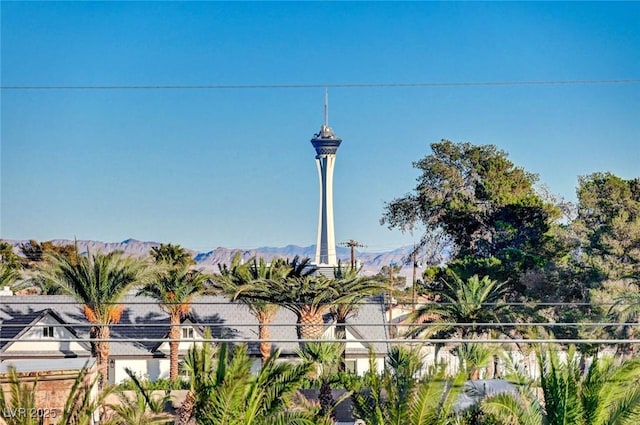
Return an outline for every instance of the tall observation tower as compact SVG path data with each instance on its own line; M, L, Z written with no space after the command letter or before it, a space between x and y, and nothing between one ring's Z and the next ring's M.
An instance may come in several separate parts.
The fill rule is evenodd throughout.
M319 132L310 140L316 151L316 161L319 178L319 209L318 232L315 261L317 265L337 266L336 248L334 230L333 199L333 174L337 150L343 140L335 135L333 131L328 125L328 94L325 90L324 119L324 123Z

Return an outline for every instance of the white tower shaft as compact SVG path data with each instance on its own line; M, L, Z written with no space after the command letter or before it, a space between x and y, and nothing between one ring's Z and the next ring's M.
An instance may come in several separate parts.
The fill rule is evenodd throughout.
M334 227L333 202L333 175L337 149L340 145L342 140L334 134L332 129L328 125L328 94L325 90L324 122L320 130L311 141L316 151L316 162L318 171L320 188L319 207L318 232L315 261L317 265L337 266L337 260Z
M337 260L334 227L333 202L333 175L336 156L329 153L329 155L317 155L316 162L318 171L320 188L319 207L318 232L315 260L316 264L324 264L333 266L337 266Z

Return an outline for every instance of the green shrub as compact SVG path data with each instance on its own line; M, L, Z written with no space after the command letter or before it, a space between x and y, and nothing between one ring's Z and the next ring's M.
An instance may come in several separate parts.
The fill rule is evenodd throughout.
M146 390L185 390L189 389L189 385L187 380L177 380L175 383L168 379L158 379L154 381L151 381L147 378L142 378L140 380ZM117 388L119 390L135 390L136 387L132 380L128 379L118 385Z

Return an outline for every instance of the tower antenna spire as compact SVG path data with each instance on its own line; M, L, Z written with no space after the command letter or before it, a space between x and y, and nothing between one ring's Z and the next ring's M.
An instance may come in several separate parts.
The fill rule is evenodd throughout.
M325 91L324 108L324 123L327 128L328 126L328 89L329 88L325 87Z
M334 230L333 199L333 174L336 157L336 153L342 141L339 137L337 137L328 125L328 89L325 85L324 114L324 122L319 132L310 140L316 152L316 162L318 170L320 189L320 201L318 225L318 237L317 241L315 263L332 267L338 264L337 260Z

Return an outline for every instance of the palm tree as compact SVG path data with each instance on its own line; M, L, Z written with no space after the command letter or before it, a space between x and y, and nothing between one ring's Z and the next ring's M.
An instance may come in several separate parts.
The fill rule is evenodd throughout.
M183 370L189 377L189 387L185 399L176 412L175 421L175 425L186 425L194 422L195 413L204 410L204 401L202 395L205 389L210 386L215 374L215 367L214 358L217 352L211 343L206 342L199 346L193 345L189 350L183 361ZM207 328L204 335L205 339L211 338L211 330Z
M220 275L215 277L217 285L222 291L228 294L234 299L246 305L258 322L259 348L263 365L271 354L272 345L270 341L271 335L269 326L276 314L279 306L267 299L260 299L252 296L253 292L270 280L282 279L291 274L297 266L297 261L292 265L280 259L273 259L269 265L264 259L251 258L247 263L243 263L240 254L236 253L232 259L230 266L224 265L219 265Z
M382 286L380 282L369 279L356 279L349 282L328 278L322 275L307 275L293 276L285 278L265 280L262 285L251 287L246 286L237 290L235 297L248 296L254 299L276 303L296 314L298 337L304 340L320 338L324 332L324 321L323 317L334 305L349 304L352 300L379 293Z
M190 270L190 265L186 265L172 267L159 274L158 280L147 284L138 291L138 295L147 295L157 300L162 310L169 314L170 324L169 338L170 356L170 379L175 382L178 377L178 351L181 335L181 322L189 313L193 299L202 293L205 289L205 283L208 279L208 276L198 271Z
M289 403L293 395L300 386L312 367L310 363L296 364L278 361L278 350L268 359L256 376L251 373L252 362L245 345L240 345L230 352L228 344L222 344L213 359L213 351L205 345L201 347L192 347L185 361L185 368L191 376L193 399L189 402L193 407L191 416L196 418L199 425L264 425L271 424L294 425L314 425L319 424L315 417L318 412L296 411L290 408ZM180 419L175 425L185 424L184 419Z
M468 342L456 346L453 352L459 359L460 371L464 371L468 379L476 380L480 378L480 370L493 361L497 350L493 349L486 345L475 342Z
M350 267L343 267L341 262L339 259L337 267L333 269L334 279L347 282L351 280L355 280L358 276L362 268ZM346 323L342 320L348 318L351 314L357 310L357 300L353 303L344 303L340 305L332 306L331 313L336 319L336 323ZM340 334L344 329L343 327L342 330L336 328L336 333ZM339 316L340 320L337 320Z
M357 415L369 425L446 425L456 423L455 403L462 391L465 378L464 374L459 374L451 380L447 380L442 369L434 373L418 377L424 366L418 353L399 346L394 346L386 361L385 369L381 374L377 373L373 357L371 361L371 368L362 381L353 381L351 389L353 393L354 409Z
M267 296L273 299L284 307L296 314L297 318L297 326L298 337L303 340L320 338L324 332L324 321L323 316L335 303L340 302L340 292L335 280L322 276L309 275L301 277L297 277L269 282Z
M567 354L567 361L560 361L557 352L550 350L538 351L538 360L541 371L540 385L543 395L543 401L538 400L532 391L523 391L520 395L508 394L501 394L487 398L482 404L482 409L505 423L523 425L562 425L567 424L590 425L634 425L640 423L640 363L637 359L624 361L617 363L612 357L601 359L595 357L586 374L583 373L579 358L575 355L575 350L572 346Z
M168 425L171 421L171 415L165 412L165 406L171 401L171 397L168 391L162 396L154 396L151 391L147 389L133 372L129 369L125 369L125 371L134 385L134 394L133 398L126 394L124 390L119 390L117 393L119 400L117 404L109 404L109 408L114 412L107 422L104 425Z
M92 425L96 422L95 417L96 412L100 412L100 419L106 419L105 404L106 398L115 391L113 386L107 386L103 388L98 392L94 391L94 387L99 386L101 374L96 375L87 363L80 371L74 382L68 396L61 416L57 419L57 423L68 425Z
M485 276L481 279L475 275L464 281L451 272L452 282L445 281L443 290L440 294L440 302L429 303L421 307L409 315L408 320L418 324L407 334L414 337L419 335L432 336L436 334L443 339L457 332L456 323L499 323L508 313L508 307L506 303L502 303L503 297L506 292L506 283L500 283ZM479 335L487 331L487 327L471 325L472 326L461 326L459 332L461 338L467 338L470 334ZM432 325L433 321L443 322L443 325Z
M41 270L45 279L55 286L61 287L64 292L70 294L83 305L82 309L86 318L92 325L90 332L92 343L92 354L96 357L98 370L100 377L98 386L103 387L108 381L108 368L110 325L119 322L124 308L120 302L122 298L133 285L146 284L156 275L155 269L145 262L129 257L124 256L122 252L113 252L105 254L100 252L83 256L77 255L73 260L58 254L49 255L49 260L43 264Z
M156 263L164 263L174 267L188 266L195 264L195 262L191 254L185 249L179 245L167 244L160 243L160 246L151 248L150 253Z
M623 335L619 336L624 339L633 339L634 335L634 327L629 323L636 323L640 315L640 293L637 292L637 286L631 290L627 287L625 292L615 295L613 299L614 303L609 309L607 315L618 321L621 325L615 330ZM635 348L633 344L620 344L617 349L630 358L633 354Z
M298 352L299 357L305 361L314 365L316 372L312 374L312 378L319 386L319 390L320 414L328 419L332 416L334 408L337 404L332 395L331 385L339 381L339 377L334 373L342 358L342 352L343 348L339 343L321 342L304 344Z
M384 282L372 277L358 277L360 269L351 267L342 269L340 261L337 268L334 271L334 277L337 281L337 285L344 294L351 294L352 296L340 303L333 304L329 310L336 322L336 339L346 340L346 325L347 319L356 315L362 301L376 292L383 293L388 290L388 286ZM343 373L346 369L346 341L341 351L341 357L338 368Z

